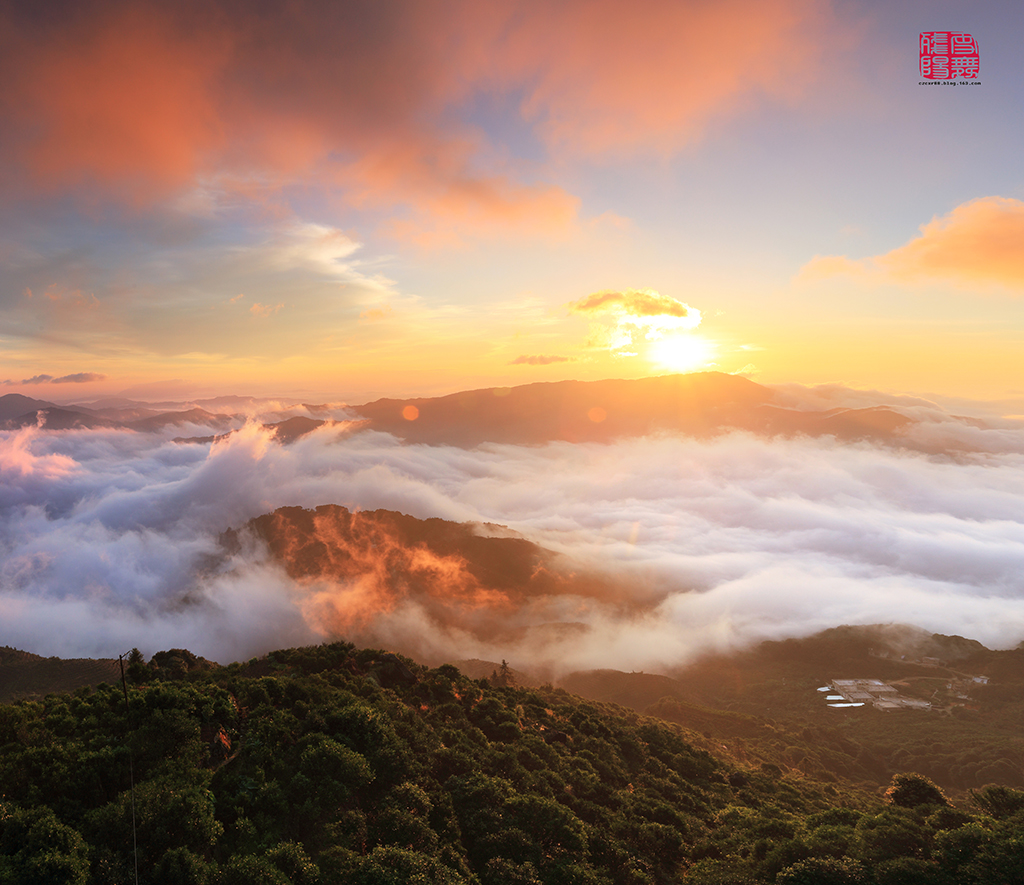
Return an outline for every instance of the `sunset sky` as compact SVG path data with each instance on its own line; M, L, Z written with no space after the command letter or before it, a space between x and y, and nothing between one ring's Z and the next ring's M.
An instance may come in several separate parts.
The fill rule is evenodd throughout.
M68 403L118 395L150 400L236 393L353 401L562 379L630 378L673 371L739 371L762 383L834 384L1006 402L1006 412L1024 412L1024 61L1024 4L1005 2L750 0L268 3L216 0L202 3L2 3L0 13L0 391ZM981 85L919 85L918 34L931 30L967 31L979 42Z

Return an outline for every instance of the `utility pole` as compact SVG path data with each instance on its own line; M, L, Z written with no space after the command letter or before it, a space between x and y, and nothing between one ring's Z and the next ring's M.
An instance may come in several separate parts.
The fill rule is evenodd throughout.
M132 817L134 863L135 879L135 885L139 883L138 869L137 833L134 785L133 756L130 745L128 745L130 780L130 790ZM126 734L130 724L130 712L124 664L125 654L120 654L119 659L126 714Z

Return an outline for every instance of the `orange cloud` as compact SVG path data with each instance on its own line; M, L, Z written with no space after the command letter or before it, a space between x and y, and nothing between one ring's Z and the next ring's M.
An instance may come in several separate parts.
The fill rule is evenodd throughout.
M963 283L994 282L1017 287L1024 286L1024 202L1010 198L986 197L960 205L943 218L936 218L921 228L922 235L903 246L877 259L878 263L894 277L910 279L925 277L947 277Z
M83 8L62 7L60 26L47 16L46 28L13 30L5 74L17 67L19 76L3 78L14 87L7 91L7 110L20 132L21 158L37 183L59 188L88 180L146 199L191 182L202 167L204 155L223 141L210 83L227 62L228 36L197 21L188 29L158 5L126 5L87 10Z
M342 172L340 179L351 183L350 196L356 204L410 206L410 211L391 220L384 228L393 236L426 248L442 245L460 245L463 233L471 233L475 237L497 237L511 231L524 235L549 238L567 233L577 218L580 200L553 185L520 183L503 174L485 175L472 171L472 156L463 145L420 143L370 155Z
M526 5L519 9L508 38L496 47L492 60L512 80L532 84L521 110L553 148L577 155L591 156L654 153L669 155L699 137L711 120L733 112L757 92L788 100L805 90L818 70L821 45L814 32L821 28L822 6L809 0L718 0L714 2L659 0L634 3L617 0L572 0L563 3Z
M59 16L36 16L9 6L0 12L0 123L6 131L4 165L26 168L34 185L60 190L84 188L143 204L207 184L249 199L280 195L286 185L311 181L334 189L342 202L392 212L391 234L428 246L507 232L546 236L573 229L580 201L542 179L544 169L516 166L460 115L481 92L498 98L523 93L522 114L555 153L589 156L673 151L695 140L712 119L735 112L753 95L789 98L807 86L817 70L821 6L811 0L653 0L640 4L616 0L571 0L553 5L520 1L498 4L452 0L442 17L427 3L307 2L253 6L225 0L174 3L113 1L64 5Z
M446 106L466 95L465 57L458 47L473 39L474 5L456 3L444 21L423 4L297 3L259 9L217 0L209 4L124 2L74 7L44 21L9 10L0 11L1 124L13 134L7 159L28 169L33 185L49 189L95 189L145 204L209 181L246 199L262 199L290 183L312 180L334 187L345 203L397 211L392 233L428 245L469 230L477 235L513 229L545 236L574 223L579 201L552 185L518 182L493 162L479 163L484 146L470 128L444 118Z
M268 317L278 312L283 306L283 304L278 304L275 306L265 305L258 302L249 307L249 309L252 314L259 317Z
M798 279L811 280L840 275L865 277L883 282L947 281L959 285L996 284L1024 290L1024 202L1015 199L993 196L978 199L962 204L943 217L937 217L921 227L921 235L902 246L885 254L856 261L843 256L814 257L800 272Z
M636 290L628 288L625 292L605 291L594 293L569 305L570 312L586 314L612 313L636 318L651 317L668 317L680 319L696 319L695 326L700 320L700 313L682 302L649 289Z
M844 275L853 276L862 276L866 274L867 270L863 263L851 259L845 256L814 256L799 272L797 279L803 281L811 281Z

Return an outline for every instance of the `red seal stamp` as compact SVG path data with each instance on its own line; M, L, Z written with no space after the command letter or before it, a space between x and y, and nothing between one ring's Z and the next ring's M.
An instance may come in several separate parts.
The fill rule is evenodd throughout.
M923 78L935 80L976 79L980 72L980 57L978 44L972 35L964 32L935 31L920 33L920 72Z

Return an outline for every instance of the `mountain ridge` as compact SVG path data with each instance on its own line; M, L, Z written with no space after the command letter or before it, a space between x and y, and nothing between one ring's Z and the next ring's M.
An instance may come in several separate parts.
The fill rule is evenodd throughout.
M731 430L778 435L833 435L843 440L872 439L893 442L913 419L883 405L859 409L799 410L776 405L777 393L742 376L708 372L622 380L540 382L508 388L485 388L429 398L382 399L350 408L369 421L369 428L390 433L409 442L469 447L485 443L540 444L552 441L578 442L607 442L614 439L663 432L677 432L703 438Z
M832 436L842 441L863 440L931 451L931 447L906 436L918 421L896 407L880 404L857 407L792 408L790 398L739 375L706 372L655 376L636 379L570 380L468 390L436 397L384 398L346 408L357 420L350 425L351 432L374 430L392 434L406 442L471 447L487 443L537 445L555 441L576 443L601 442L660 433L678 433L702 439L736 430L771 436ZM215 434L177 439L181 442L208 444L244 421L242 414L209 411L206 406L256 405L253 397L227 396L181 404L148 404L121 399L96 401L104 408L78 405L61 406L13 393L0 398L0 425L11 429L37 424L41 417L47 430L108 427L150 432L185 422L212 427ZM294 417L263 425L278 430L278 440L284 445L305 434L281 426L298 419ZM294 407L329 418L332 406L303 403ZM950 416L950 420L982 427L984 421Z

